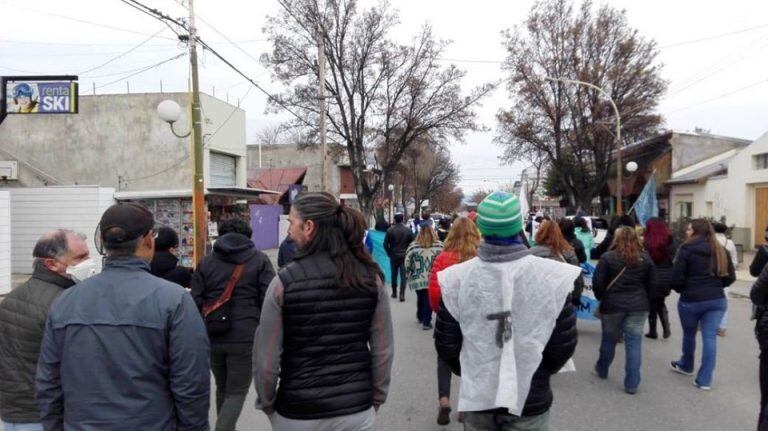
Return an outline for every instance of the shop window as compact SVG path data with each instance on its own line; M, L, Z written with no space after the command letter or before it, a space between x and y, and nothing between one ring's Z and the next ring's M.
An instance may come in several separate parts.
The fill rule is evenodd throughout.
M691 202L681 202L679 203L680 209L680 217L683 218L691 218L693 213L693 203Z

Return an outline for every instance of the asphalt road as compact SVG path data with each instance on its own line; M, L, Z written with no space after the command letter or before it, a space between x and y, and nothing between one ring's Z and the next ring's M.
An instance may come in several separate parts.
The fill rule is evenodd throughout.
M552 410L552 430L584 431L601 430L724 430L754 430L759 403L758 368L758 348L753 335L749 301L742 298L729 298L730 318L728 336L718 339L718 361L712 392L703 392L692 385L692 378L671 372L667 364L680 356L681 332L676 310L677 298L674 294L667 299L674 334L667 340L643 340L642 382L636 395L625 394L623 390L624 345L618 345L616 358L607 380L601 380L590 373L597 356L600 336L599 324L579 321L579 342L575 356L576 372L555 375L552 379L555 400ZM389 431L462 430L453 415L451 425L444 427L436 425L435 418L437 409L436 360L431 331L423 331L415 319L415 296L410 292L406 303L392 302L396 342L396 353L389 398L377 417L376 429ZM239 430L270 430L266 416L253 408L253 390L239 422ZM734 291L745 292L750 283L741 281L734 286ZM453 379L453 394L458 392L458 378ZM212 425L216 416L211 413Z
M746 293L751 283L739 280L732 288L732 296L729 300L730 320L727 336L718 340L718 361L712 392L704 392L692 386L692 378L672 373L667 364L680 355L681 332L676 310L677 297L673 294L668 300L674 335L668 340L643 340L642 382L636 395L625 395L622 387L624 358L621 344L607 380L601 380L590 373L597 356L600 334L599 324L579 321L579 343L575 354L576 372L556 375L552 378L555 400L552 410L552 430L584 431L639 430L754 430L759 402L758 371L758 348L753 335L749 301L736 295ZM437 405L436 360L431 331L423 331L415 319L415 295L409 291L406 303L392 302L396 344L396 353L389 398L378 414L376 430L399 431L462 430L453 414L450 426L440 427L435 422ZM238 430L271 430L269 422L264 414L254 408L255 393L252 388L238 424ZM453 399L457 400L458 378L453 378ZM215 422L215 413L212 409L210 416L212 427Z

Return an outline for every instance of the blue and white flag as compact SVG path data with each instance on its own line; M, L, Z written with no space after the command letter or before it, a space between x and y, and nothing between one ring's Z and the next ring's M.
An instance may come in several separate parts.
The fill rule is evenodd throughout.
M657 197L655 192L656 188L655 181L655 170L644 187L634 205L635 212L641 225L645 226L647 220L653 217L658 217L659 211Z

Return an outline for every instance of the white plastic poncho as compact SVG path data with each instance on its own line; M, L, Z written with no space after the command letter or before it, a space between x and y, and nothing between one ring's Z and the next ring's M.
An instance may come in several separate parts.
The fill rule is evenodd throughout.
M485 262L476 258L439 272L438 278L445 307L460 324L463 340L460 358L462 372L458 407L460 411L479 411L506 407L512 415L521 415L529 391L532 378L542 359L542 353L550 337L568 294L572 291L574 281L581 271L579 267L533 256L528 256L508 262ZM506 337L500 337L500 318L504 324ZM496 319L488 319L491 314Z

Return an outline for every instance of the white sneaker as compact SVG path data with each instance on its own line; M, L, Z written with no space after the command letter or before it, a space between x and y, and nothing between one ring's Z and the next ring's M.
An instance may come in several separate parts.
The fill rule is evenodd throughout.
M705 391L709 391L711 390L711 386L706 386L698 384L695 380L692 384L696 387L700 389Z

